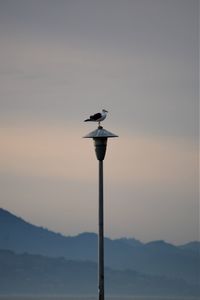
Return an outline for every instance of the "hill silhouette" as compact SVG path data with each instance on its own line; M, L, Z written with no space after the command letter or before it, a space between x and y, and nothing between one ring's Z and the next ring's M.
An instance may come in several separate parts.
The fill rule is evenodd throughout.
M124 271L128 269L137 272L151 276L165 276L172 279L177 279L184 280L189 284L198 285L199 259L199 255L200 243L196 241L189 243L185 245L177 246L161 241L154 241L145 244L137 240L124 238L113 240L105 237L105 265L109 268ZM52 257L63 257L68 260L85 261L97 262L97 235L94 233L83 233L76 236L65 236L31 224L3 209L0 209L0 249L5 249L13 251L18 254L26 252L30 254L37 254Z
M68 294L73 295L89 295L96 294L97 290L97 264L90 262L70 261L63 258L52 258L39 255L31 255L26 253L22 254L16 254L9 250L0 250L0 294L13 295L64 295ZM122 271L105 268L105 290L107 294L128 295L159 295L198 296L198 287L187 283L183 280L177 279L171 279L161 276L152 276L144 274L131 270Z

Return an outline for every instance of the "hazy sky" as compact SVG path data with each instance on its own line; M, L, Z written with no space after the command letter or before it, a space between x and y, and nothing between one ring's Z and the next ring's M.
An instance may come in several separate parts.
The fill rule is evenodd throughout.
M143 241L160 239L179 244L198 239L199 223L198 180L198 0L192 0L12 0L0 0L0 174L1 206L33 223L67 235L74 235L84 231L97 232L98 188L98 165L95 156L92 141L81 137L96 128L96 124L82 122L91 114L105 108L110 112L103 124L106 129L119 135L119 138L109 140L104 167L105 191L105 235L114 238L124 236L137 238Z

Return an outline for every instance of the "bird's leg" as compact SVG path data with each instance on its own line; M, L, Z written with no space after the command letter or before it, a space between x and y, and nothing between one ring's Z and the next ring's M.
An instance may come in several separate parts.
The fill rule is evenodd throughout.
M103 127L102 128L101 123L102 122L98 121L98 129L102 129Z

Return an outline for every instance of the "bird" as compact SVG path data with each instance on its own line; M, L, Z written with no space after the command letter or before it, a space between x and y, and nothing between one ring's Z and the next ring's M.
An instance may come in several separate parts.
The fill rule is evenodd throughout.
M100 122L104 120L106 118L108 111L104 109L102 109L102 112L96 113L92 115L87 119L84 120L84 122L98 122L98 123L100 127Z

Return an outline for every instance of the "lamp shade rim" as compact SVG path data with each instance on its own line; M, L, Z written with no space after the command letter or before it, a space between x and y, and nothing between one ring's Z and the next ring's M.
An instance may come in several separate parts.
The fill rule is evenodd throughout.
M119 136L107 130L102 127L98 127L97 129L91 132L84 136L82 137L85 138L112 138L117 137Z

